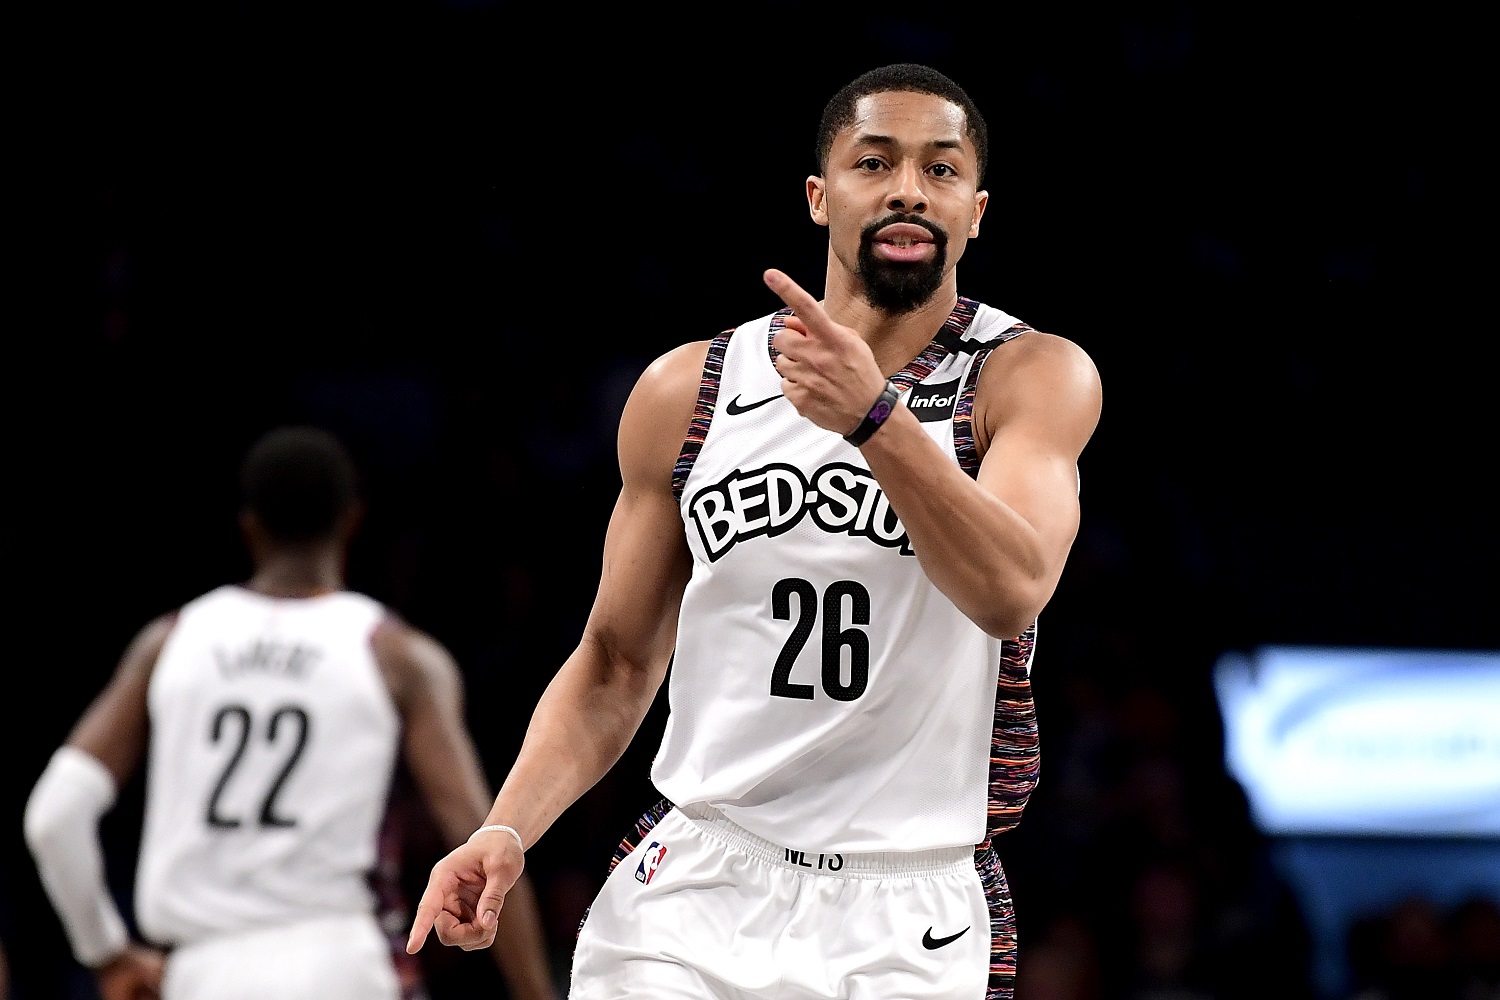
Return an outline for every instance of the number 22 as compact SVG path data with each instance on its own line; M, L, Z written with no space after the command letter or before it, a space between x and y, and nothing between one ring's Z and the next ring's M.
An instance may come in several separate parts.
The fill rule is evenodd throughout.
M272 714L266 727L265 743L275 746L282 720L289 720L288 725L295 723L296 731L282 767L264 796L257 819L258 826L280 828L296 826L296 819L277 814L276 799L307 744L310 722L308 713L300 707L284 706ZM231 720L238 728L232 753L217 781L207 807L207 822L210 827L234 829L242 825L241 818L224 815L220 809L220 801L234 772L246 753L254 728L250 709L240 705L226 705L214 717L210 734L213 744L227 737L225 730Z

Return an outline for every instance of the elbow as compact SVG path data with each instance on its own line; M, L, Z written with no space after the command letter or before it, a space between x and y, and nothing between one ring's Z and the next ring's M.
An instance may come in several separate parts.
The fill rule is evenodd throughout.
M71 790L52 782L35 787L27 800L22 819L22 831L25 844L34 857L50 857L65 849L71 838L88 824L96 822L98 817L70 794Z
M1034 579L1014 582L991 593L991 599L975 614L969 616L988 635L1001 639L1012 639L1022 634L1034 623L1051 596L1054 588L1045 581Z
M990 615L981 620L976 618L976 622L985 633L997 639L1013 639L1023 634L1036 619L1035 615L1029 617L1012 615Z
M100 819L114 804L117 788L114 777L98 759L73 747L65 745L55 752L31 791L24 809L22 824L24 841L33 852L46 852L48 848L69 841L83 828L96 826Z
M45 852L49 846L59 843L70 829L90 817L80 814L66 784L59 781L49 771L32 789L26 801L22 819L23 838L28 848L34 853Z
M34 853L45 849L47 845L56 841L63 828L62 818L57 811L46 807L34 792L27 801L23 816L23 836L28 849Z
M582 660L589 665L588 686L603 695L600 703L621 708L629 714L638 710L642 718L665 675L671 652L670 644L663 649L634 643L622 643L617 635L589 630L581 639L580 648L587 648L591 654Z

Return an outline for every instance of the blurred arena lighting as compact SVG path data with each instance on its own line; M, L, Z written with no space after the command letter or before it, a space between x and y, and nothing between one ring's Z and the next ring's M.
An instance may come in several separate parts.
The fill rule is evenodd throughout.
M1262 647L1250 655L1225 655L1215 667L1215 687L1225 728L1225 764L1246 789L1257 824L1268 834L1337 834L1407 836L1500 837L1500 652L1294 647Z

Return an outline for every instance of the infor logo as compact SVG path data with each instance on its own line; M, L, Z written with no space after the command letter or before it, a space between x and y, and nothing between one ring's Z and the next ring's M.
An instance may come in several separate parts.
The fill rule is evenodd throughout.
M933 384L918 384L911 389L907 399L907 408L917 415L921 422L931 422L952 419L959 392L959 379Z

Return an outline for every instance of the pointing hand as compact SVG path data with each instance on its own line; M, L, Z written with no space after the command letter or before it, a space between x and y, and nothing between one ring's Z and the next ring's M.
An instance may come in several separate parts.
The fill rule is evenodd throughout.
M776 364L785 396L803 416L823 428L845 436L856 428L884 389L886 381L867 343L855 329L832 321L819 301L780 270L770 269L764 273L764 281L793 311L771 342L778 353Z

